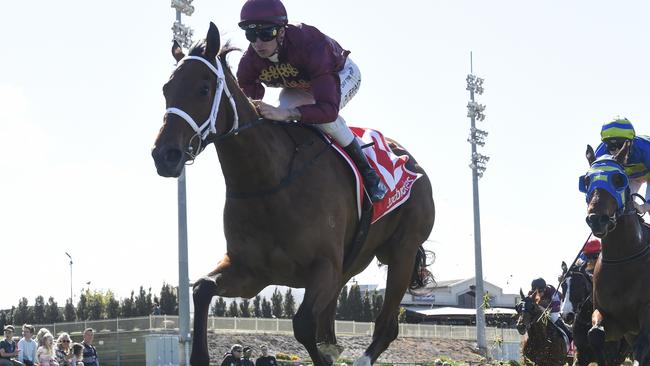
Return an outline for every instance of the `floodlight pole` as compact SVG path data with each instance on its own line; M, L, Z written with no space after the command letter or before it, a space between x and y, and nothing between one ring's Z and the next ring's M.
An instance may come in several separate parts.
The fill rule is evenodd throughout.
M184 365L189 366L189 351L192 340L190 329L189 292L188 255L187 214L186 185L186 178L184 167L177 181L178 191L178 226L179 280L178 290L179 318L179 365ZM188 47L191 43L192 30L181 23L181 13L189 16L194 12L194 8L191 4L193 0L171 0L171 7L176 10L176 19L172 27L173 35L173 40L177 41L181 46Z
M467 85L466 90L470 91L470 100L468 104L468 116L471 122L470 135L468 141L471 145L471 162L470 167L472 170L473 194L474 229L475 249L475 294L476 316L477 342L477 347L480 353L488 357L485 329L484 298L485 294L483 281L480 220L479 198L478 181L482 176L486 168L485 165L490 158L477 152L477 145L484 146L487 132L475 128L476 120L482 121L486 116L482 113L486 106L475 103L475 94L481 95L483 92L483 79L476 77L473 73L473 65L472 54L470 51L470 74L466 77Z
M65 252L66 256L69 258L70 272L70 304L73 305L73 282L72 269L73 261L71 255L67 252Z

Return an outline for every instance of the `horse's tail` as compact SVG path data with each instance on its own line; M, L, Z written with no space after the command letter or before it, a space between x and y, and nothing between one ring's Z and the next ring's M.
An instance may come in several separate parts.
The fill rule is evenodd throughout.
M435 280L431 272L427 268L427 266L432 264L435 259L435 254L431 251L426 251L421 244L416 253L416 258L409 288L409 292L417 291L418 290L429 287L430 284L435 284ZM426 261L428 257L431 262Z

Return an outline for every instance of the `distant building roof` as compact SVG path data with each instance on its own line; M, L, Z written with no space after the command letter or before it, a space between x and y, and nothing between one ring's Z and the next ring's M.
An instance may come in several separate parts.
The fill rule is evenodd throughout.
M440 288L451 287L457 283L465 281L467 279L453 279L455 280L451 280L437 281L435 282L435 286L432 288Z
M470 308L445 307L435 308L426 308L410 307L406 307L407 310L426 316L441 316L476 315L476 309ZM487 315L513 315L517 313L514 309L504 308L488 308L483 311Z

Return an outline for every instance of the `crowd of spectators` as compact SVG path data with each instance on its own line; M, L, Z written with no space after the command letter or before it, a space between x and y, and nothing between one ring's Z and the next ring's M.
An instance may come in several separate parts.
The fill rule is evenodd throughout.
M83 340L79 343L74 343L68 333L63 332L58 335L55 343L53 334L47 328L41 328L34 337L35 328L28 324L22 326L23 337L17 341L14 337L15 327L7 324L4 328L4 338L0 343L0 366L32 366L36 365L43 366L99 366L99 362L96 349L93 345L94 331L91 327L83 331Z
M261 355L253 362L252 358L253 348L248 346L244 347L239 344L235 344L231 347L230 351L225 354L221 366L277 366L277 362L275 357L268 354L268 347L265 345L260 346Z

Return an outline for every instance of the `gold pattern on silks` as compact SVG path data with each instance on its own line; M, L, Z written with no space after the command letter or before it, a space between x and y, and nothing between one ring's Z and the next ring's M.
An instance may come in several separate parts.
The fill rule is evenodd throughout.
M287 88L310 89L310 83L304 80L289 80L285 79L298 76L299 72L293 65L284 63L285 64L274 64L261 71L259 79L270 87L283 87ZM283 80L280 84L278 79Z

